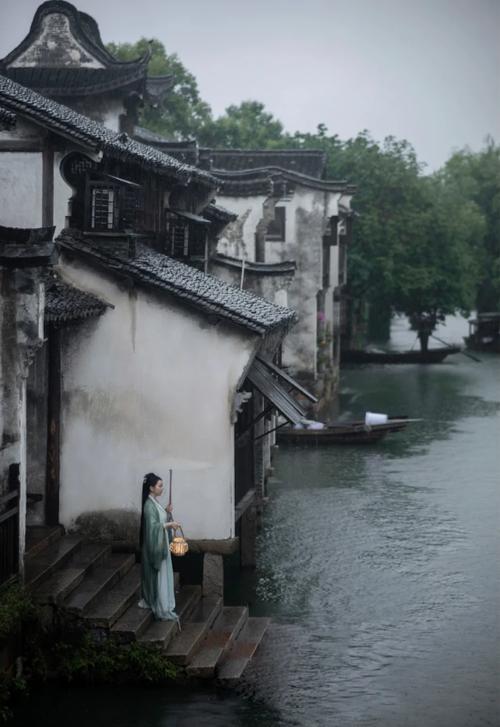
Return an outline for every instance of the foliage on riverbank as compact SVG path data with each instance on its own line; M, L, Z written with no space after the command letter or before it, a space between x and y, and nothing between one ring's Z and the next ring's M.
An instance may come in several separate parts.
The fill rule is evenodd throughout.
M17 635L25 622L30 621L37 618L37 610L27 591L17 584L15 584L3 592L0 596L0 643L11 637Z
M14 653L22 656L22 676L16 673L16 663L0 674L0 723L10 720L16 701L29 695L29 686L53 680L64 683L93 684L164 684L182 680L183 671L170 662L162 650L135 642L123 645L112 639L100 638L80 623L69 624L61 620L48 628L44 623L44 614L36 605L27 591L16 585L4 592L0 597L0 648L12 644Z
M65 635L64 639L57 642L51 651L50 658L53 668L51 676L62 681L92 684L136 683L159 684L178 679L181 671L169 661L162 650L135 642L125 645L110 639L98 642L87 630Z
M27 694L27 682L25 678L17 673L17 666L15 662L10 665L11 653L15 654L23 632L38 623L38 610L26 590L16 583L0 592L0 652L5 662L4 667L0 673L0 723L7 722L12 716L11 704L18 698Z

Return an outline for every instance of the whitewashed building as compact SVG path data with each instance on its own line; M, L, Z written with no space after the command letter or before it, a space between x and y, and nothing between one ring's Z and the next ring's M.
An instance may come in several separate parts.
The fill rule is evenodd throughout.
M218 198L221 204L239 216L221 234L212 268L225 279L232 280L243 274L248 288L258 290L269 299L290 306L298 312L299 321L284 345L282 362L296 376L316 387L318 394L328 396L337 385L343 310L342 291L346 281L347 246L350 238L352 215L350 205L355 188L344 181L324 179L326 158L323 152L312 150L210 150L204 154L210 159L209 168L222 184ZM296 267L291 276L291 263Z
M254 446L255 432L265 421L274 429L276 409L294 423L305 413L281 385L270 363L296 317L294 312L196 269L198 251L206 252L212 218L226 223L225 212L210 207L217 181L211 175L106 127L4 77L0 77L0 112L7 121L0 132L0 194L3 202L0 222L7 228L57 227L60 259L53 273L45 275L45 322L26 386L26 432L17 455L26 474L24 497L27 525L58 524L90 536L124 540L136 538L142 475L151 469L166 478L173 469L175 514L196 549L221 555L237 547L237 534L248 544L244 528L253 533L255 504L259 497L272 434L261 436L258 457ZM252 563L251 544L243 561Z

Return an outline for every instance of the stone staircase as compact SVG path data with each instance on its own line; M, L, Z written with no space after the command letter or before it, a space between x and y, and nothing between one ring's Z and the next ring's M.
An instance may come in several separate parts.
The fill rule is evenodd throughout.
M247 607L224 607L221 597L202 595L201 586L181 585L176 573L176 610L181 622L181 630L172 622L155 621L150 611L138 607L140 587L140 565L136 563L134 554L113 552L112 546L85 541L74 535L65 535L62 527L49 528L36 527L28 529L25 563L25 579L37 602L52 614L56 608L70 619L81 620L101 636L113 638L124 644L134 641L165 650L171 661L186 668L188 675L202 679L215 679L223 685L233 685L238 682L263 637L269 623L267 618L249 618Z

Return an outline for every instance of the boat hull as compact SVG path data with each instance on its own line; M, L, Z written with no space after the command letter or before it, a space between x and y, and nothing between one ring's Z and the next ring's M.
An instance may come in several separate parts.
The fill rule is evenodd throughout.
M390 433L400 431L406 427L408 422L403 418L389 419L385 424L366 425L361 421L333 425L320 430L284 428L277 431L277 444L303 445L351 445L376 443L384 438Z
M424 352L419 350L415 351L395 352L382 352L359 350L347 350L342 352L341 357L341 363L375 363L398 364L423 364L440 363L449 355L462 352L460 346L449 346L449 347L429 349Z

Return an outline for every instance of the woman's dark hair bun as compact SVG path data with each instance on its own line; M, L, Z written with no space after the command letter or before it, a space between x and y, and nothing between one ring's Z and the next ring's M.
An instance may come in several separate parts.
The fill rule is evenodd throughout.
M145 475L143 479L143 486L153 487L158 481L162 479L161 477L156 474L152 472L150 472Z

